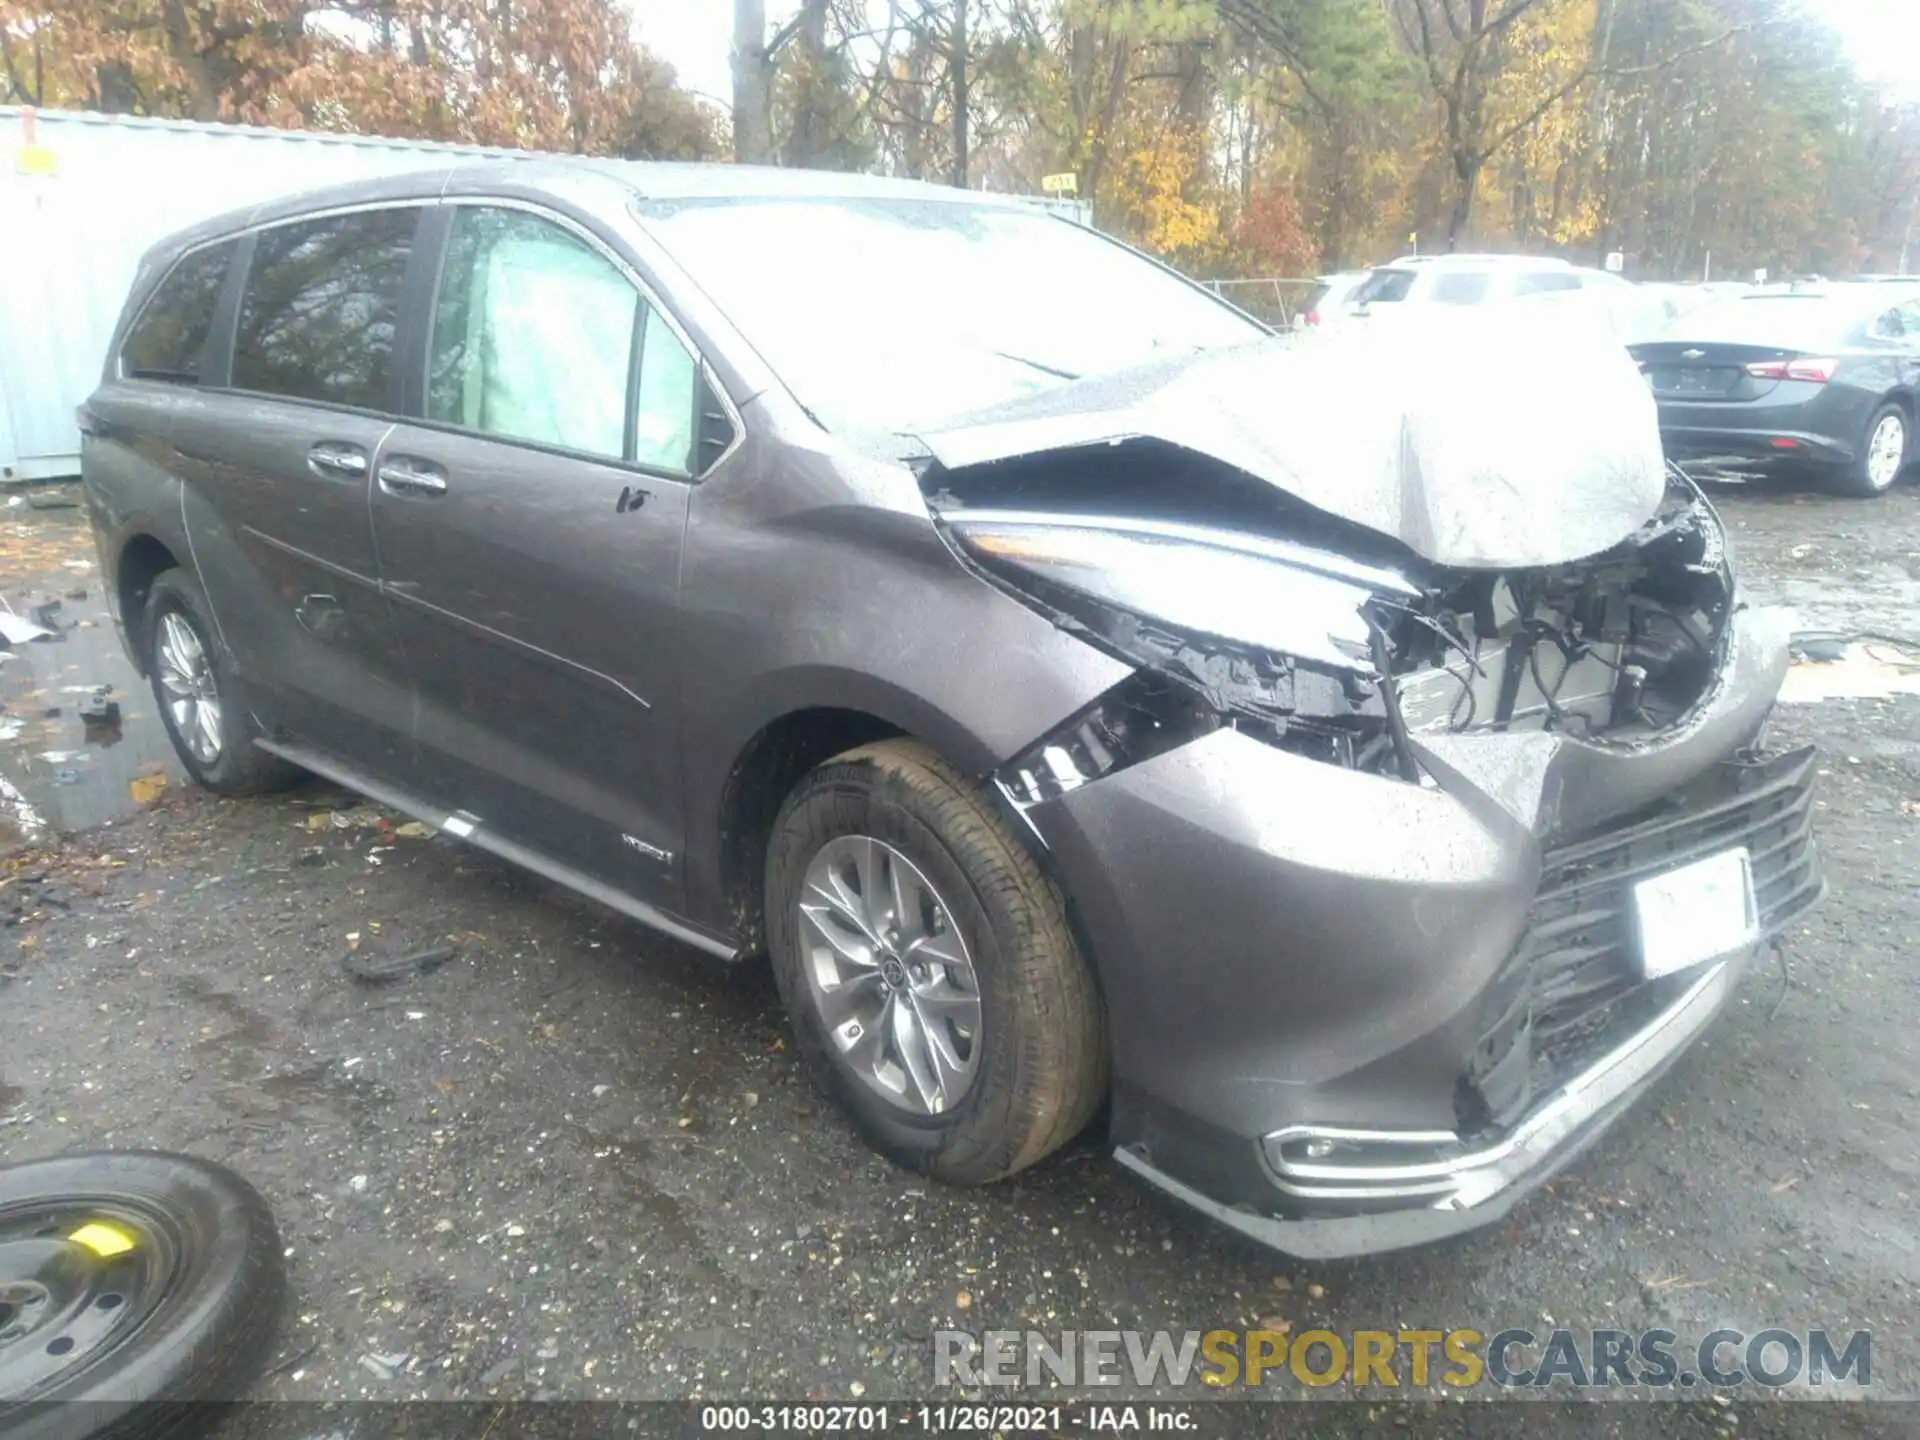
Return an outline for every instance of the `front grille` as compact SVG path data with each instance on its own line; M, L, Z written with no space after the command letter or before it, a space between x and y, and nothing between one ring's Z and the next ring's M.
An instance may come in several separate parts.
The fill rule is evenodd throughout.
M1633 883L1740 845L1749 851L1762 932L1774 933L1812 905L1823 889L1811 835L1813 748L1775 757L1721 763L1668 799L1589 837L1552 849L1543 858L1542 879L1524 935L1488 995L1485 1027L1457 1097L1463 1133L1508 1124L1524 1112L1533 1097L1555 1089L1653 1019L1691 980L1687 975L1642 979L1630 902Z

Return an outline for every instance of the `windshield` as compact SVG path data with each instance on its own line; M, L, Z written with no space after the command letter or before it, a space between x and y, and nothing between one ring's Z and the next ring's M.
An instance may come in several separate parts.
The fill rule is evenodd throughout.
M637 207L660 242L732 321L801 402L829 429L909 430L938 418L1006 401L1085 375L1256 338L1269 332L1213 296L1090 230L1040 212L942 200L729 198L643 202Z

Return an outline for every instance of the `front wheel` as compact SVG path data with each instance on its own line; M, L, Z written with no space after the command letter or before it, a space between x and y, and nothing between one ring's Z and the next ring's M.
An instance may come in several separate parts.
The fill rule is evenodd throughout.
M1911 445L1911 427L1906 411L1897 404L1887 403L1876 410L1868 425L1862 456L1841 474L1840 487L1844 493L1865 497L1881 495L1891 489L1905 467Z
M984 1183L1010 1175L1049 1154L1084 1128L1104 1094L1107 1076L1106 1019L1094 980L1069 928L1064 900L999 813L968 779L916 742L891 740L853 750L823 764L803 780L781 809L769 849L765 900L772 965L804 1053L873 1147L903 1165L958 1185Z

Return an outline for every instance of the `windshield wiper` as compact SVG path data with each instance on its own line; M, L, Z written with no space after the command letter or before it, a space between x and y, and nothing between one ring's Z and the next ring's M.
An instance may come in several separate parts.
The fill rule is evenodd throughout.
M999 350L990 350L989 353L999 358L1006 359L1060 379L1071 381L1082 378L1081 374L1055 367L1027 357Z

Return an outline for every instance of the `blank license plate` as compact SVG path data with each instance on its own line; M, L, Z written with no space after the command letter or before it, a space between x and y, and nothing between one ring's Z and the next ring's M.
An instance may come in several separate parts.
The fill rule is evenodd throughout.
M1643 974L1650 979L1674 973L1745 947L1758 938L1758 919L1748 851L1740 847L1642 881L1632 887L1639 934Z

